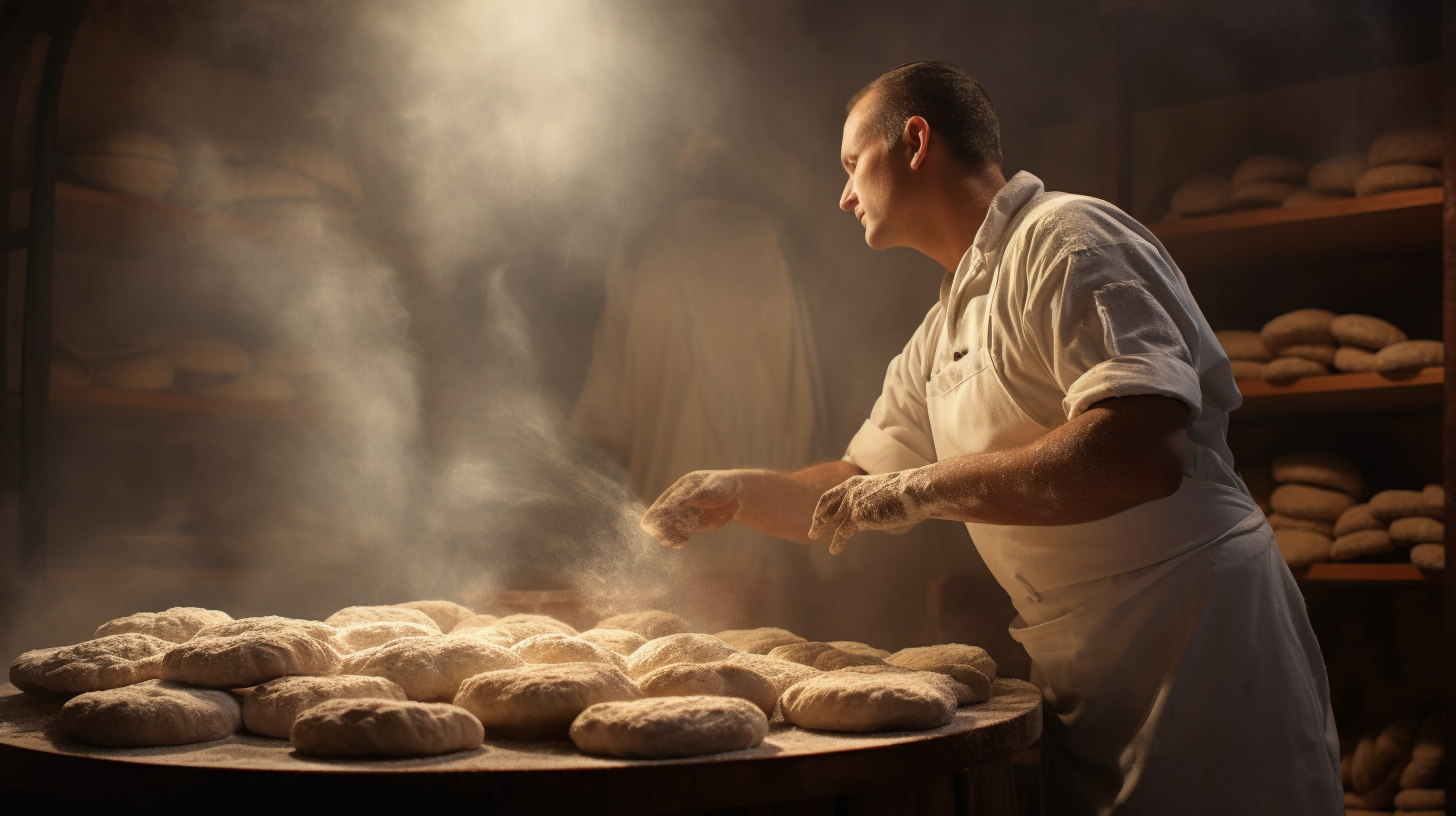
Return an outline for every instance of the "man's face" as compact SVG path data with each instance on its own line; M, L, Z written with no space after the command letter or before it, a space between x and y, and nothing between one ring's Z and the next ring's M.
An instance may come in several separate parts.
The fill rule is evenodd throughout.
M844 125L841 149L841 162L849 177L840 200L840 208L855 215L864 228L867 245L875 249L885 249L897 245L894 222L903 216L896 204L902 196L896 194L905 186L899 183L900 169L894 160L897 153L872 124L877 93L871 92L855 106L848 116Z

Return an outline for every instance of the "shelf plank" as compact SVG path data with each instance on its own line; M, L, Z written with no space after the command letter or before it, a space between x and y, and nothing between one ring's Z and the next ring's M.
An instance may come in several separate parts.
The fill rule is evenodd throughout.
M1428 576L1411 563L1362 563L1328 562L1311 565L1302 575L1297 576L1298 580L1307 583L1416 584L1441 585L1442 579L1440 575Z
M316 420L341 419L342 415L338 411L314 405L291 403L253 402L223 399L201 395L169 392L155 392L97 387L74 387L54 386L50 392L52 405L59 408L124 408L223 416L253 416Z
M1284 262L1305 263L1440 251L1443 188L1434 187L1339 199L1291 208L1270 208L1170 221L1148 226L1186 274L1243 266L1262 266Z
M1305 414L1435 412L1441 409L1444 378L1444 368L1430 367L1419 371L1395 375L1376 373L1339 374L1302 378L1286 383L1271 383L1260 380L1240 381L1238 385L1244 397L1244 404L1230 416L1235 421Z

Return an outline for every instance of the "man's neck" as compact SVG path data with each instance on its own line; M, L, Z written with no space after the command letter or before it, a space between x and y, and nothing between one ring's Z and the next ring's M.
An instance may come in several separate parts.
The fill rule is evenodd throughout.
M995 196L1007 184L999 169L994 167L977 174L962 176L949 181L940 192L939 218L921 251L951 272L955 269L973 243Z

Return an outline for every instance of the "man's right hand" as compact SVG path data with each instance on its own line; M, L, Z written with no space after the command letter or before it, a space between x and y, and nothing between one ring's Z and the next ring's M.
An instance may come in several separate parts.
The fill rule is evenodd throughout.
M641 521L641 527L667 547L682 548L693 535L722 527L734 518L740 509L743 486L742 471L725 470L721 471L694 471L682 477L660 496L649 509Z

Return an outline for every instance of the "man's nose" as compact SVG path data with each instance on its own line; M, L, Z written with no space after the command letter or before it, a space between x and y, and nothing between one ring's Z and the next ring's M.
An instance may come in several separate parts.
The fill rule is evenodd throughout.
M846 182L839 204L839 208L844 211L852 213L857 203L857 197L854 190L852 180Z

